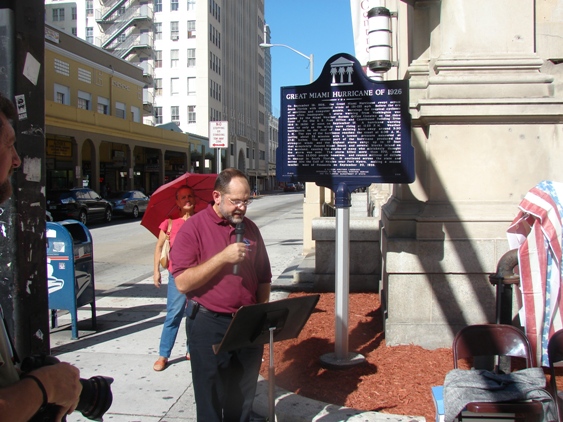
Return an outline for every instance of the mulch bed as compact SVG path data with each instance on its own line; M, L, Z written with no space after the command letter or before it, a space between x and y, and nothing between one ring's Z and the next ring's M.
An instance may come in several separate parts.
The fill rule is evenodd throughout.
M424 416L428 422L435 419L435 410L431 394L431 386L442 385L445 376L453 367L453 356L450 348L429 350L413 345L387 347L385 343L381 306L378 295L373 293L350 293L349 298L349 334L348 339L349 351L362 354L367 362L347 369L326 369L321 366L320 356L335 352L334 340L335 332L334 293L322 293L315 309L297 339L276 342L274 346L274 358L276 386L319 401L364 410L400 415ZM261 375L268 379L269 348L266 344ZM293 293L290 297L302 296L306 293ZM563 377L560 377L561 386L563 390Z

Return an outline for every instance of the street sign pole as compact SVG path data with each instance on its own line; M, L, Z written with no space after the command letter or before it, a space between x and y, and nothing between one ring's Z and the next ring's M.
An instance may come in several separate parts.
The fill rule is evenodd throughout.
M339 369L350 367L365 362L365 357L359 353L349 352L348 330L349 324L349 282L350 276L349 271L350 257L349 248L350 214L351 200L350 187L344 182L340 182L335 191L336 220L335 253L335 352L325 354L320 357L321 363L324 367Z
M221 149L224 149L228 147L228 121L211 121L209 128L209 147L217 150L216 155L217 164L216 162L217 174L218 174L222 171L221 154Z

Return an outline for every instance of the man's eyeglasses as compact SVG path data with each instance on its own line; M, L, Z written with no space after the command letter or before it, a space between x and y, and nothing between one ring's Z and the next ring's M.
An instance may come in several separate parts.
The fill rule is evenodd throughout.
M233 205L237 207L241 207L242 206L246 207L252 203L253 201L252 199L248 199L244 201L238 200L234 201L229 198L227 198L229 202Z

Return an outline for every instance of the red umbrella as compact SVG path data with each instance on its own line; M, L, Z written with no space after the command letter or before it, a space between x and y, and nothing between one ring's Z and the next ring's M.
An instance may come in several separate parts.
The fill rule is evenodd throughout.
M217 174L207 174L185 173L185 174L170 182L161 186L151 195L147 209L140 223L158 238L160 232L159 225L167 218L175 218L179 217L176 202L176 192L180 187L185 186L192 188L196 197L196 202L195 211L197 212L206 208L208 203L213 200L212 194Z

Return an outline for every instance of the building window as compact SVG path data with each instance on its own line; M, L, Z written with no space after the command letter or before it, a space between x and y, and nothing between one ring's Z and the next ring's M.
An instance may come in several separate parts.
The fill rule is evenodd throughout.
M233 156L234 156L234 145L232 142L230 145L230 155Z
M155 68L162 68L162 51L158 50L156 50L155 53Z
M178 67L179 63L179 50L175 49L174 50L170 50L170 67L173 68Z
M179 9L179 5L178 0L171 0L170 6L170 10L173 11L178 11Z
M209 95L213 98L219 101L221 101L221 87L219 84L212 80L210 80L210 93Z
M195 33L196 27L196 21L194 20L190 20L188 21L187 22L187 35L188 39L192 38L196 38L196 31Z
M179 111L179 106L171 106L171 121L172 121L178 124L180 120Z
M92 44L94 43L93 31L93 27L87 27L86 30L86 41Z
M220 22L220 7L215 0L210 0L209 5L209 13L213 16Z
M108 115L110 114L109 107L109 99L102 97L98 97L97 104L97 109L98 113Z
M155 124L161 124L163 123L162 108L163 107L154 107L154 112Z
M124 103L120 102L116 102L115 107L115 116L119 118L126 119L126 107Z
M220 75L221 74L220 63L220 58L211 52L210 53L210 69Z
M178 95L180 94L179 87L179 78L171 78L170 81L170 89L171 95Z
M187 9L188 11L195 10L195 0L188 0L187 3Z
M162 0L155 0L154 3L154 12L161 12L162 10Z
M188 123L196 123L196 112L195 110L196 106L188 106Z
M196 78L194 77L188 77L187 80L187 95L196 95Z
M64 8L53 8L52 11L52 20L55 21L64 21L65 19L65 12Z
M132 106L131 107L131 118L133 122L141 123L140 122L140 110L138 107Z
M69 105L70 105L70 88L66 86L58 84L54 84L54 101L60 104Z
M78 28L74 27L72 29L71 27L71 32L73 36L77 36L77 29Z
M194 67L196 64L196 53L195 49L188 49L187 52L187 67Z
M77 108L87 110L91 110L91 94L86 92L80 91L78 91L78 93Z
M209 24L209 41L214 44L219 48L221 48L221 33L211 24Z
M73 7L71 8L72 20L77 20L77 9L76 7Z
M89 17L93 16L93 0L86 0L86 16Z
M179 22L175 21L171 21L173 22L170 22L170 32L171 40L176 41L179 39Z
M162 23L154 23L154 39L157 40L161 40L162 38Z
M160 78L154 80L154 92L155 96L162 96L162 79Z
M259 153L259 159L261 160L265 160L265 151L260 150Z

